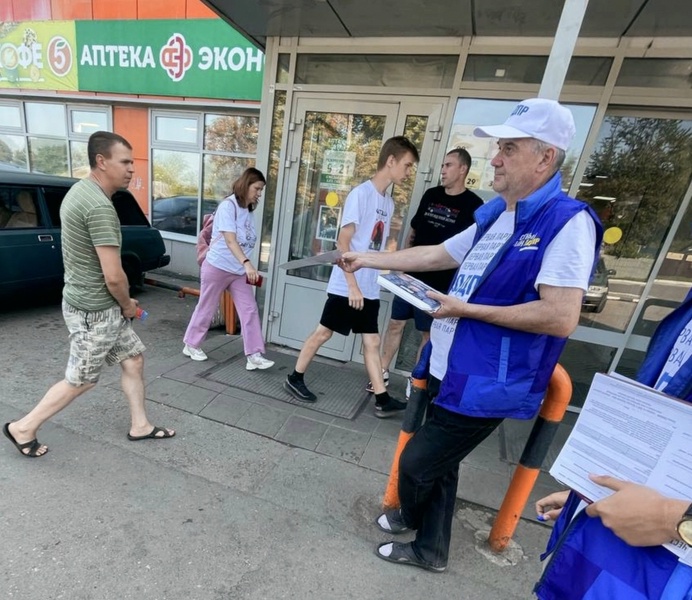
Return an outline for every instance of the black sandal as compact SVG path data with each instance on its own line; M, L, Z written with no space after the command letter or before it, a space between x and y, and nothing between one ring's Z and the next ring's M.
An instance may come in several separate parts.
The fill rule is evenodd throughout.
M414 566L436 573L445 572L446 566L437 566L421 561L415 554L410 543L386 542L376 546L375 551L376 556L386 561L399 564ZM383 554L379 551L388 544L392 544L392 549L389 557Z
M10 423L6 423L3 427L3 433L13 444L22 455L23 456L31 458L40 457L48 452L48 448L42 453L38 453L38 451L42 445L35 439L25 443L19 444L12 435L9 429ZM28 448L29 452L23 452Z

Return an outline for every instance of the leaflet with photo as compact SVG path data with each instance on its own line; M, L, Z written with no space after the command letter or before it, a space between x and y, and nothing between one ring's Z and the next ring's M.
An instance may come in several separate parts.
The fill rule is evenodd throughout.
M596 374L576 424L550 470L552 477L573 489L588 501L597 501L613 493L610 489L598 486L588 478L589 474L604 474L650 487L669 497L692 501L692 404L674 398L619 375ZM675 541L664 545L689 565L692 560L692 550L682 542Z
M436 291L435 289L415 278L405 273L390 273L379 275L377 280L378 284L421 310L428 312L434 312L440 307L440 303L425 294L429 291Z

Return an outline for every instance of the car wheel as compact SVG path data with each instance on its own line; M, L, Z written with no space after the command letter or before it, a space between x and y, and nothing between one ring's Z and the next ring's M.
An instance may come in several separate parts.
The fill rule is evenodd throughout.
M130 288L139 289L143 286L143 273L139 262L136 258L130 257L124 257L122 261L123 269L127 276Z

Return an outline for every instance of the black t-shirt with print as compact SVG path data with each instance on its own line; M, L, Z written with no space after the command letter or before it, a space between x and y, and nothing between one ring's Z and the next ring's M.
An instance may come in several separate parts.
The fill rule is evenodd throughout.
M483 204L482 199L474 193L468 190L458 195L448 195L442 185L429 189L424 193L417 211L411 222L411 226L414 230L414 238L411 246L434 245L439 244L467 228L474 223L473 212ZM452 270L410 273L415 277L442 292L447 292L456 271Z

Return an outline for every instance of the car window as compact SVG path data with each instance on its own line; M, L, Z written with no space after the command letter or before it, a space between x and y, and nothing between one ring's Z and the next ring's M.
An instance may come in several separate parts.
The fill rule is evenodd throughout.
M6 229L33 228L43 226L42 220L38 210L37 198L35 189L19 186L8 186L0 185L0 226Z
M60 206L64 197L69 189L69 187L44 187L43 189L48 209L50 219L53 226L58 227L61 225L60 216Z
M121 224L123 226L148 226L149 222L143 212L133 195L129 192L125 191L117 191L113 197L113 202Z

